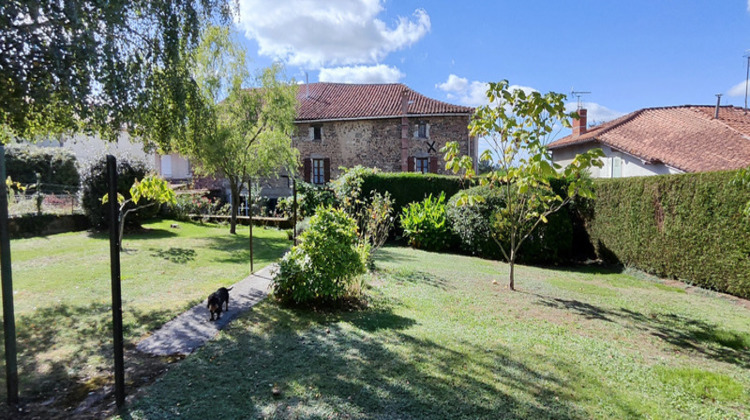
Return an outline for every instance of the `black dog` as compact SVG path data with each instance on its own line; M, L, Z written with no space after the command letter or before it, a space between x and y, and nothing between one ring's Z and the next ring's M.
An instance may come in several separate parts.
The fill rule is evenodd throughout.
M210 313L210 321L214 321L214 316L216 313L216 320L220 319L222 311L222 305L225 305L225 311L228 311L229 291L232 290L232 287L228 288L221 287L215 292L211 294L208 298L207 308L209 309Z

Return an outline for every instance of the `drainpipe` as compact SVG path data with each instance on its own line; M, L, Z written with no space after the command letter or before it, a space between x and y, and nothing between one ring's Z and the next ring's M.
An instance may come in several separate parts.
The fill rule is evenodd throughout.
M401 172L408 172L408 159L409 139L408 135L409 129L409 124L407 115L408 113L408 90L404 88L401 98L402 116L401 123Z
M717 99L717 103L716 105L714 119L718 119L719 117L720 103L722 94L716 94Z

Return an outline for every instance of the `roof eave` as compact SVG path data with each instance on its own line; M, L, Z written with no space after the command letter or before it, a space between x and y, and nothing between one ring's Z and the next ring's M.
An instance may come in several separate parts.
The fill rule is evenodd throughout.
M396 114L398 115L376 116L350 117L334 118L304 119L296 119L293 123L319 123L326 122L349 121L384 119L391 119L402 118L404 114ZM407 114L406 117L451 117L470 116L474 114L471 111L466 113L442 113L420 114Z

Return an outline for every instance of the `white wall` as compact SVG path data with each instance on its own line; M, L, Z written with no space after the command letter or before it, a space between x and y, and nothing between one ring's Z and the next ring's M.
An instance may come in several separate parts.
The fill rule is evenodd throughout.
M618 177L617 168L619 159L619 177L625 177L646 176L672 174L677 174L685 172L660 163L658 164L647 164L641 159L601 144L597 142L571 146L560 149L553 150L553 161L564 167L572 161L576 155L596 147L600 147L606 156L602 160L605 165L601 168L591 168L591 175L595 178L609 178Z
M75 155L78 161L82 166L86 167L93 161L101 158L108 154L111 154L118 158L124 158L133 159L145 162L150 168L155 170L153 156L145 152L142 144L136 141L132 141L130 137L126 132L122 132L116 142L107 142L98 137L79 134L71 136L64 137L59 140L47 140L37 143L38 146L47 147L61 147L70 151Z

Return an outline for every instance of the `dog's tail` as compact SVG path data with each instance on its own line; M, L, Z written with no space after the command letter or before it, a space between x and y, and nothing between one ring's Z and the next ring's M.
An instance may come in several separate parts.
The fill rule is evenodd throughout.
M227 288L227 291L231 291L233 288L234 287L231 287Z

